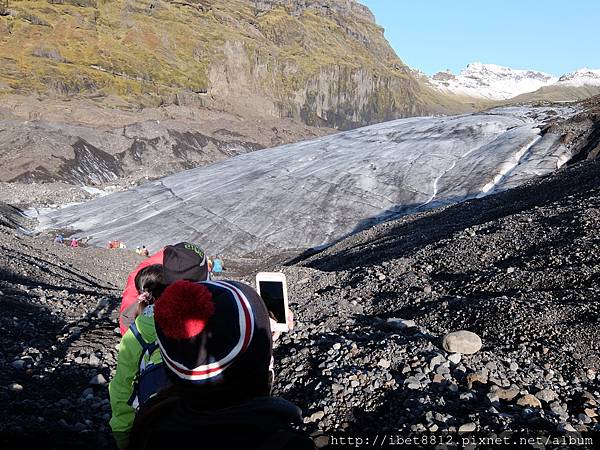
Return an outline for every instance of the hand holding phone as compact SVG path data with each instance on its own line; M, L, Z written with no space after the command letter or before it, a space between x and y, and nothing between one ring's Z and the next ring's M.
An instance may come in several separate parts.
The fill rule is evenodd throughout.
M286 279L284 273L274 272L261 272L256 275L256 282L257 290L263 300L272 319L271 324L271 330L274 332L286 332L290 330L290 325L288 319L290 313L288 304L287 287Z

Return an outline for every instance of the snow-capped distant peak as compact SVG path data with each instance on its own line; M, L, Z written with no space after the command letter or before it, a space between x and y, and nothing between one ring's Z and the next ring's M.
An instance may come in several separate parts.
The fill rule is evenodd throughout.
M433 76L430 80L438 89L456 94L495 100L502 100L511 98L521 94L534 91L544 86L555 83L558 79L551 75L539 71L514 69L493 64L484 64L480 62L475 62L467 66L459 75L455 76L449 71L441 72Z
M568 73L560 77L557 83L563 85L576 86L578 87L587 85L600 86L600 69L591 69L584 67L574 72Z

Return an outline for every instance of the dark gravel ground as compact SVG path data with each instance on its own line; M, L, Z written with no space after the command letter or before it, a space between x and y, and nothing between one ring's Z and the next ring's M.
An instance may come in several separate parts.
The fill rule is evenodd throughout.
M287 274L291 301L297 320L296 329L279 339L276 351L277 394L297 403L304 409L307 430L342 436L429 436L447 442L470 429L485 435L510 431L586 437L599 429L599 288L600 160L578 164L549 177L497 195L407 217L366 230L306 260L281 269ZM115 367L118 305L126 275L140 260L133 252L86 248L74 249L52 244L48 237L29 237L0 225L0 436L3 440L18 438L26 449L27 438L39 433L59 433L43 448L111 448L108 430L109 408L106 383ZM484 348L472 355L448 354L440 344L445 333L462 329L473 331L482 338ZM563 444L549 444L544 448L564 448ZM2 448L20 448L14 441Z
M65 448L65 441L71 443L73 448L109 448L111 444L108 432L109 407L107 388L101 377L108 381L116 363L118 337L116 331L121 288L128 273L140 259L134 252L86 248L75 249L52 243L49 237L33 238L0 226L0 381L0 442L3 448L37 448L36 435L51 432L54 439L44 441L44 448Z
M600 214L600 160L567 168L554 175L510 191L382 224L349 238L295 266L285 268L300 321L298 328L283 339L278 350L279 394L298 402L304 409L311 427L327 431L344 429L348 433L393 433L437 436L471 430L487 435L512 430L535 436L545 433L586 437L599 430L600 370L600 267L598 263ZM474 355L451 356L442 349L441 339L446 333L463 329L473 331L483 339L483 349Z

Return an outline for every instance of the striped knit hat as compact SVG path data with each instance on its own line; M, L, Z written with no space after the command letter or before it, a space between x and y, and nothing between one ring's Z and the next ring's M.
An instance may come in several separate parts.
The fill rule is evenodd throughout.
M272 350L272 344L268 313L257 292L251 286L231 281L213 281L193 282L181 280L170 285L155 303L154 314L158 341L163 359L175 383L187 385L239 385L262 392L264 387L268 393L269 367Z

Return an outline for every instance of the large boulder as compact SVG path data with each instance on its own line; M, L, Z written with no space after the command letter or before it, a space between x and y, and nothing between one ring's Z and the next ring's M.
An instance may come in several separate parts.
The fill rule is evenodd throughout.
M443 347L447 352L452 353L473 354L480 350L482 346L481 338L476 334L472 332L464 330L460 330L446 334L443 339Z

